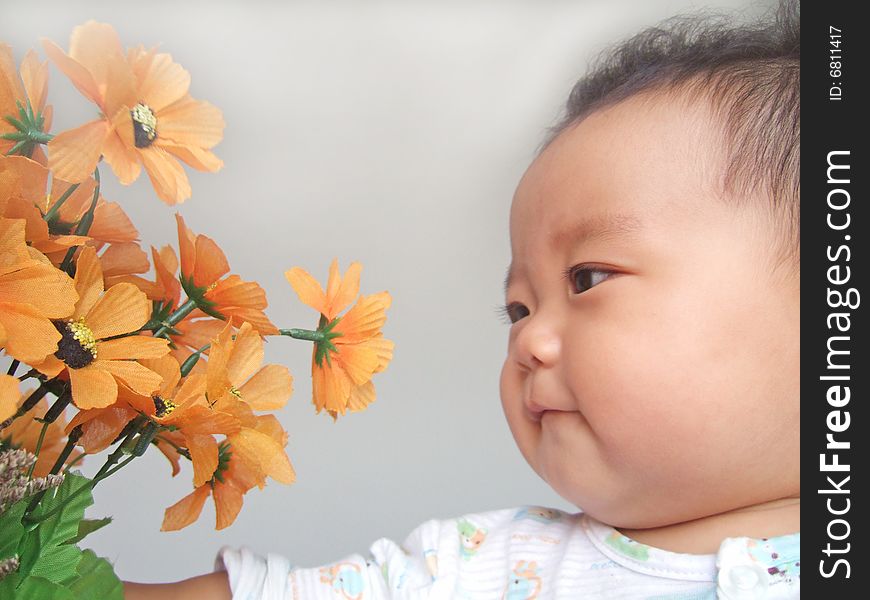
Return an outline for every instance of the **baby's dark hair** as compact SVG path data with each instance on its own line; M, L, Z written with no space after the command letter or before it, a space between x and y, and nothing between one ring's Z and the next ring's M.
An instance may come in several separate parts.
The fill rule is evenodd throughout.
M799 1L782 0L773 17L752 25L735 25L726 17L705 15L676 17L640 33L602 54L592 68L572 89L562 120L548 132L543 149L562 132L595 111L642 93L673 92L707 100L721 123L725 165L722 181L726 197L737 203L754 192L763 191L772 201L766 208L774 217L781 235L776 249L778 262L788 261L799 270L800 238L800 51Z

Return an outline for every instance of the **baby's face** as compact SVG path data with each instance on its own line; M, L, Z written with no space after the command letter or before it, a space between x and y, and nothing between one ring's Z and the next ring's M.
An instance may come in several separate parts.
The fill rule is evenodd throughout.
M774 268L773 229L753 197L740 209L723 202L717 191L721 168L715 153L718 139L702 106L637 97L593 114L563 134L531 165L517 189L510 218L512 257L506 300L511 321L508 352L501 376L501 400L514 437L526 460L558 493L596 518L615 526L641 528L671 524L795 494L799 492L799 277Z

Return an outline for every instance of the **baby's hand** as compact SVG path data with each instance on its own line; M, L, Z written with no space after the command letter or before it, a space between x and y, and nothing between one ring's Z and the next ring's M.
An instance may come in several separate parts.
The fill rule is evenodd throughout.
M232 596L228 581L226 572L214 572L174 583L158 584L145 584L124 582L124 600L231 600Z

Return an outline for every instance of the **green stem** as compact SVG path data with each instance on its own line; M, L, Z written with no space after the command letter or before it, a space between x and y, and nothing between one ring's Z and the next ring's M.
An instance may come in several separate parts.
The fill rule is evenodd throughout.
M42 447L47 430L51 423L47 421L44 422L39 435L35 449L33 454L38 458ZM30 467L27 473L27 479L31 478L36 465L36 461L30 466Z
M168 330L181 321L197 307L196 301L189 297L185 302L176 309L167 319L162 322L160 327L154 332L153 337L164 337L169 340Z
M180 446L171 440L167 438L160 436L156 436L158 440L165 442L172 446L179 454L179 455L183 456L189 460L193 460L192 459L188 450Z
M56 474L60 472L82 434L82 426L79 425L72 429L68 436L68 441L64 448L58 457L49 474Z
M206 344L198 350L190 355L181 365L180 370L181 377L186 377L197 363L204 351L209 349L211 344Z
M42 382L38 388L25 400L13 416L0 423L0 430L1 430L7 427L16 419L24 415L36 406L39 402L50 390L50 388L47 382Z
M51 223L57 216L59 210L65 202L75 191L80 186L79 182L70 186L60 197L43 217L44 221Z
M315 342L320 342L327 341L328 339L324 332L294 328L288 329L279 329L279 333L282 335L291 337L297 339Z
M93 215L99 198L101 187L99 169L97 166L94 172L94 178L96 182L91 204L88 210L79 221L72 234L83 236L87 234L93 222ZM72 263L77 247L70 247L60 266L60 269L72 275Z

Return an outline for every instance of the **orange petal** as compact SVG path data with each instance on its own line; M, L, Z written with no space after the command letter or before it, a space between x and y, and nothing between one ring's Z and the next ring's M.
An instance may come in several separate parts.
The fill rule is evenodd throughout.
M192 434L183 429L190 454L194 471L194 487L199 487L211 479L218 465L218 443L212 435L198 434Z
M115 243L132 242L138 240L138 232L129 218L117 202L104 202L97 205L94 214L94 221L88 233L90 237L104 242Z
M330 367L324 359L324 368L315 365L312 370L312 379L313 401L319 413L322 408L344 414L352 386L350 379L335 361Z
M118 390L114 377L97 366L98 360L87 366L79 369L68 369L70 379L73 401L80 409L102 408L112 405L117 400Z
M52 354L48 354L42 362L31 362L29 363L41 373L50 377L55 377L66 369L66 364Z
M130 185L139 177L141 170L139 155L133 148L126 145L118 135L116 130L106 135L102 148L104 158L123 185ZM114 129L121 127L133 128L132 118L129 111L122 108L117 114L112 123Z
M225 255L218 245L212 239L205 235L200 234L196 236L195 253L194 284L198 287L208 287L229 271L229 265Z
M177 406L176 411L169 415L170 420L176 419L192 406L198 402L204 401L203 396L206 388L205 385L206 381L204 376L194 374L186 377L174 397L174 401Z
M243 505L243 493L235 486L229 483L224 483L216 482L213 491L216 510L216 529L221 530L231 525L235 520Z
M222 307L246 307L262 309L268 305L265 292L256 282L245 282L237 275L231 275L219 281L215 287L206 294L206 298L218 305L218 311Z
M153 54L149 62L147 70L140 79L139 84L140 99L145 103L156 113L185 96L189 88L190 82L190 76L188 72L172 60L171 55L164 53ZM158 120L158 127L162 124Z
M117 437L129 421L136 417L136 411L125 407L110 407L103 409L94 409L80 412L69 424L69 429L80 423L84 423L82 427L82 435L78 443L87 453L94 454L106 449ZM98 413L94 415L87 415L87 413ZM83 415L91 417L82 419Z
M148 300L146 295L134 285L129 283L120 283L109 288L85 316L85 321L97 339L102 339L119 335L137 330L148 321L151 313L151 304Z
M284 365L270 364L264 367L239 388L242 400L255 410L261 411L281 409L293 393L293 379L288 369Z
M376 395L375 388L372 382L368 381L362 385L355 387L352 391L348 401L348 409L354 412L362 411L376 399Z
M169 351L169 341L165 339L139 335L125 337L97 342L97 352L100 360L130 359L155 359L165 356Z
M203 485L196 489L190 494L175 504L166 509L163 522L161 527L161 531L176 531L188 526L197 520L201 513L203 506L211 491L211 486L207 485Z
M263 363L264 357L263 341L258 333L247 323L243 323L236 334L232 352L227 363L227 368L229 379L234 386L239 387L255 373Z
M354 386L362 385L372 377L379 364L379 356L376 348L363 342L356 344L343 344L338 347L339 351L331 357L334 364L338 362L350 378Z
M162 439L159 435L156 439L156 444L158 448L170 462L172 470L172 476L175 477L180 471L180 464L179 466L180 455L173 445Z
M122 45L116 32L111 25L91 20L74 28L70 37L69 56L80 64L92 74L97 85L105 85L108 79L107 66L107 61L110 57L119 56L124 56Z
M386 321L386 309L391 305L391 295L385 291L376 294L361 296L355 305L345 314L334 328L334 332L342 333L342 337L337 339L342 343L354 343L371 337L377 334Z
M196 241L196 237L190 229L186 225L181 215L176 213L177 230L179 243L180 265L181 273L186 277L192 277L195 267L196 253L195 247Z
M186 163L193 168L200 171L215 172L221 169L224 163L215 154L208 150L192 146L178 146L167 143L163 141L159 141L160 146L170 153Z
M225 434L237 432L239 428L238 419L228 414L199 405L194 405L186 409L177 421L186 435L193 434ZM170 416L181 410L177 407Z
M67 317L72 313L75 306L76 295L72 280L64 273L50 264L32 264L16 271L0 275L0 302L27 304L49 318L62 318Z
M53 42L46 39L42 39L43 48L46 54L55 64L72 82L75 86L86 98L102 107L102 94L94 78L85 66L67 55L62 49Z
M149 395L158 389L162 381L161 376L135 361L119 360L107 360L97 359L89 367L100 369L114 376L136 393L144 395Z
M0 302L0 326L4 330L5 338L5 352L13 358L35 366L57 350L57 344L61 336L53 324L46 318L42 312L27 304L9 304Z
M76 261L75 288L79 296L73 316L76 318L84 316L93 308L103 292L103 276L101 266L94 247L88 246L81 250Z
M221 110L205 101L195 100L188 95L181 100L159 111L158 117L158 137L176 146L189 146L209 149L216 145L222 140L225 124Z
M158 197L166 203L172 205L180 203L190 197L191 193L189 181L180 163L165 151L155 145L140 150L140 156Z
M146 272L150 269L150 265L147 255L136 242L127 242L125 243L116 243L109 246L99 257L103 272L104 278L125 274L142 273Z
M4 421L16 413L21 394L19 388L19 380L15 377L3 374L0 377L0 421Z
M21 63L20 70L20 74L27 96L30 101L34 111L41 111L45 106L47 95L48 65L46 61L40 61L36 54L33 50L29 50L25 55Z
M244 307L231 307L221 306L220 311L228 318L232 317L234 322L248 322L261 336L272 335L277 335L279 332L278 328L270 321L262 311L257 309Z
M163 397L172 397L176 387L180 379L180 366L177 360L168 353L158 358L140 360L140 364L151 370L161 376L163 380L157 393Z
M233 456L251 465L258 465L263 476L268 476L281 483L289 484L295 482L295 472L282 446L268 435L249 428L243 428L236 434L229 436Z
M352 262L343 277L339 277L339 273L337 259L334 259L330 266L326 295L327 299L327 318L331 320L347 307L355 298L359 290L360 277L362 266L359 262Z
M326 296L319 282L315 279L306 271L299 267L293 267L285 272L285 277L292 287L298 296L301 302L321 313L326 313Z
M75 183L84 181L93 173L101 154L103 143L109 131L109 124L103 120L95 120L74 129L68 130L56 135L48 144L49 156L49 167L56 176L66 181Z

